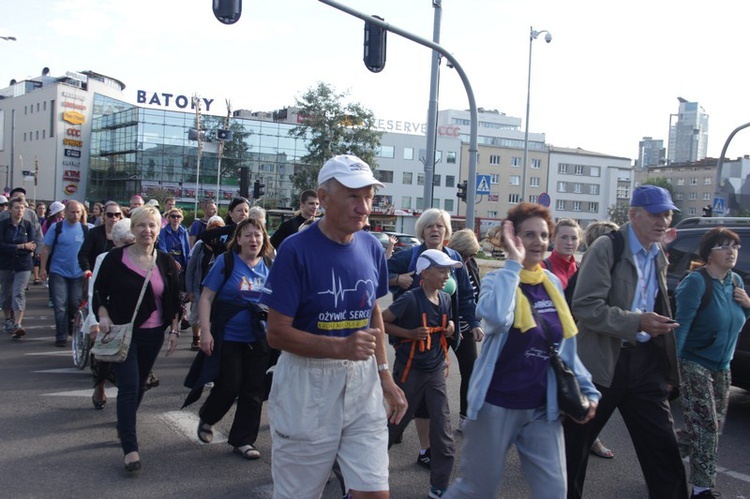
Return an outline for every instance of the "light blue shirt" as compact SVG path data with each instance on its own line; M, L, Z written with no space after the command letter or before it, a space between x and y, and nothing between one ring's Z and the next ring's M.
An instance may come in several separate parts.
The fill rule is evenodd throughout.
M656 258L660 251L660 246L656 243L652 243L649 249L644 248L630 224L628 233L629 243L637 269L638 281L633 301L631 307L631 311L636 312L653 312L658 290L658 282L656 276ZM650 341L651 337L648 333L642 331L637 334L637 341L642 342Z
M55 244L55 240L56 224L53 224L46 233L44 239L44 246L51 246L52 256L50 264L50 273L55 273L60 275L65 278L73 279L82 277L83 273L78 262L77 256L84 239L84 233L81 223L71 224L63 219L57 223L62 225L62 230Z

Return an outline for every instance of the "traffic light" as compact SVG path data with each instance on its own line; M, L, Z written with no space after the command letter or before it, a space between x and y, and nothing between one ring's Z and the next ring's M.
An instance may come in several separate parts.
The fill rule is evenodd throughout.
M702 210L702 216L705 217L712 217L712 207L709 203L709 205L706 205Z
M260 182L261 181L257 180L254 182L253 191L253 197L254 199L258 199L262 197L265 193L265 184Z
M466 202L468 186L468 181L464 180L457 185L458 192L457 193L457 197L465 202Z
M242 0L212 0L214 16L222 23L229 25L236 23L240 19L242 8Z
M386 62L386 39L387 31L386 29L366 21L364 29L364 56L363 58L365 65L369 71L377 73L383 70ZM372 16L382 21L384 19L378 16Z

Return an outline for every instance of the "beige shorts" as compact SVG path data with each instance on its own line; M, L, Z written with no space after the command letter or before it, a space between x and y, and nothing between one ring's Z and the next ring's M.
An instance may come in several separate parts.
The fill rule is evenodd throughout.
M388 429L381 385L374 356L366 361L355 361L307 358L283 352L275 369L268 410L272 440L272 469L275 499L317 498L321 496L335 460L338 460L347 488L360 491L388 491Z

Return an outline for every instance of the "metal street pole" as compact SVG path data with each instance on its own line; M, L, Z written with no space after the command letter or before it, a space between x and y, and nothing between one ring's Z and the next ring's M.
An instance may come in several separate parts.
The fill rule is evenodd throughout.
M437 110L439 73L440 59L440 55L438 51L432 50L432 56L431 73L427 119L426 155L424 166L424 196L423 209L426 210L432 207L433 201L435 158L437 127ZM442 11L441 0L433 0L434 14L433 42L439 45L440 39L440 32Z
M547 43L551 43L552 37L548 30L536 31L530 26L529 47L529 58L528 67L527 90L526 115L525 123L524 144L524 150L522 168L522 179L521 200L522 202L526 201L526 177L528 165L528 141L529 127L530 105L530 87L532 63L532 51L533 41L542 33L546 33L545 40Z
M467 76L460 64L454 56L444 48L438 44L413 34L367 14L356 10L332 0L318 0L321 2L367 22L374 24L400 36L437 51L451 63L459 75L467 93L471 120L470 129L469 160L469 171L467 199L466 227L473 230L474 224L476 181L476 175L478 148L478 115L476 103L472 88Z
M721 186L722 174L724 158L729 145L731 141L738 132L745 128L750 127L750 123L746 123L733 130L727 138L724 144L717 163L717 169L715 185L715 197L722 197ZM725 216L730 214L729 209L728 200L725 200ZM712 216L716 216L713 212Z

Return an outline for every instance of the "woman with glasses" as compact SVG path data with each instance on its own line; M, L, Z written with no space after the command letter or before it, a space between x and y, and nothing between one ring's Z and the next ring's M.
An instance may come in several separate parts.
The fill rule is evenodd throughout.
M739 275L731 271L737 262L741 239L736 233L723 227L717 227L706 232L699 245L699 256L705 265L685 276L675 291L676 307L675 318L679 325L675 330L681 382L680 390L686 428L678 433L681 452L690 458L692 498L707 498L720 497L711 490L715 486L718 440L727 412L731 378L730 366L738 336L750 313L750 300ZM712 292L706 289L712 286Z
M236 225L243 220L249 217L251 205L249 201L243 197L235 197L229 205L226 220L226 225L217 229L207 230L200 234L199 239L213 251L216 256L222 254L226 249L226 245L230 237L234 232Z
M85 279L91 280L98 256L109 252L115 245L113 234L113 229L116 223L123 219L123 215L120 205L114 201L107 201L102 210L103 223L89 230L79 251L78 256L79 264L84 273ZM105 381L109 380L114 383L114 379L109 363L97 361L92 354L91 363L91 369L94 381L94 392L92 396L92 402L95 409L99 410L103 409L106 403L105 386ZM92 283L88 282L90 288Z

